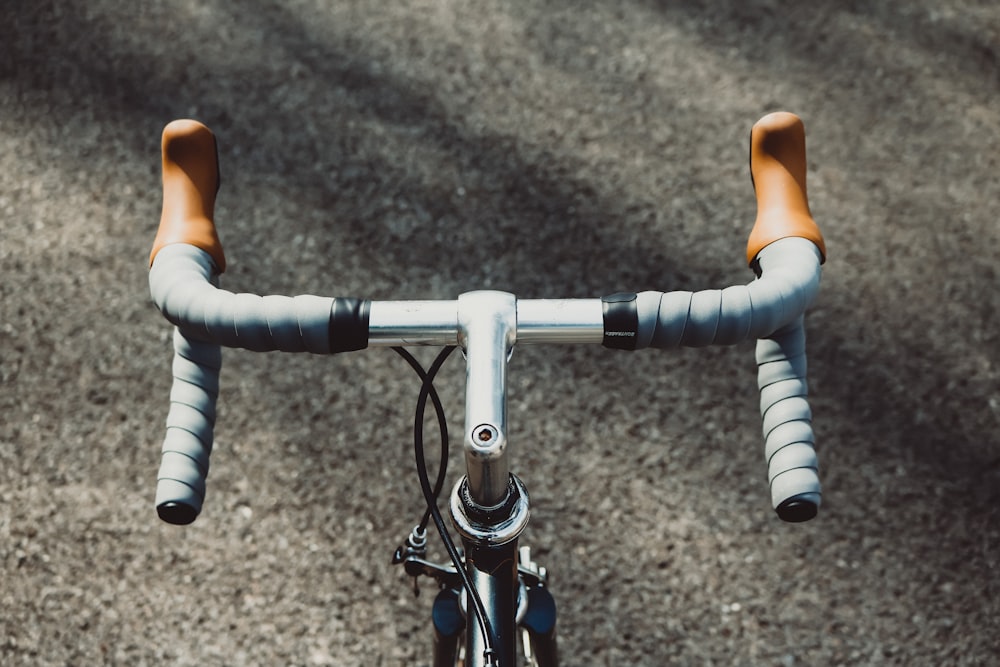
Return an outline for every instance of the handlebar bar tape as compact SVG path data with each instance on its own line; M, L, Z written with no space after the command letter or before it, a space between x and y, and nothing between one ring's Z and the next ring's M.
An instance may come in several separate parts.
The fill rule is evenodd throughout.
M174 330L173 384L170 395L170 408L166 421L166 434L162 446L162 457L158 474L155 504L159 517L168 523L183 525L193 522L201 510L204 497L214 430L216 402L219 388L219 373L221 366L221 349L219 345L189 338L178 328Z
M759 277L748 285L695 292L641 292L632 301L617 294L605 302L605 308L634 308L635 336L617 338L634 341L634 349L732 344L753 338L757 339L758 384L761 392L761 408L772 505L779 517L786 521L805 521L816 515L821 499L810 411L806 398L806 367L803 313L819 290L821 253L813 241L798 237L787 237L769 244L756 255ZM632 318L618 313L605 321L628 322Z
M369 301L344 297L337 298L302 295L292 297L229 292L216 286L218 278L214 274L214 259L207 253L191 245L179 243L164 247L158 254L149 274L151 296L165 318L183 330L185 335L225 346L260 352L275 351L327 354L362 349L368 346Z
M807 399L805 336L802 316L768 338L757 340L756 357L758 368L758 386L761 394L760 407L772 504L780 519L790 522L804 522L817 515L821 494L810 409Z
M213 133L205 126L195 120L174 120L163 129L161 144L163 201L160 224L150 256L150 266L162 247L176 243L186 243L202 249L212 257L217 273L223 273L227 264L213 220L216 195L221 181L218 163L217 146Z
M292 297L237 294L218 289L214 258L202 249L182 242L166 246L157 254L149 276L152 297L164 316L176 326L174 340L174 380L156 496L157 513L166 522L181 524L192 523L202 508L211 449L221 356L220 345L262 351L312 352L321 355L367 347L369 301L347 298L324 298L308 295Z
M190 524L201 510L212 444L222 345L258 351L280 351L328 354L368 347L369 301L350 298L325 298L309 295L291 297L236 294L218 288L218 277L225 269L226 261L213 221L215 199L220 182L216 141L210 130L196 121L182 120L167 124L162 136L163 206L159 228L150 257L149 285L153 300L166 318L176 326L174 341L173 383L155 502L159 516L169 523Z
M814 243L801 238L785 238L766 247L758 255L757 262L760 268L760 276L749 284L696 292L682 291L666 292L648 291L638 293L632 302L616 294L612 303L605 302L606 312L609 305L621 308L634 307L636 328L632 349L690 347L733 344L754 338L766 338L804 312L819 290L821 257ZM625 321L624 315L617 315L616 320Z
M752 127L750 142L750 167L757 203L757 217L747 244L747 262L752 266L760 250L779 239L790 237L807 238L816 245L821 255L821 263L825 260L826 252L824 239L810 212L806 186L806 152L804 127L798 116L785 112L776 112L763 117Z

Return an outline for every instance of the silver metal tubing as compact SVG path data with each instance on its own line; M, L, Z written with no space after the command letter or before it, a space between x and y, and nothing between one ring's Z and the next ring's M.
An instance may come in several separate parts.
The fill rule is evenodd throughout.
M502 503L508 491L509 467L506 454L506 385L507 361L515 342L532 343L601 343L603 339L603 307L600 299L537 299L517 300L513 294L497 291L476 291L463 294L456 300L371 301L369 315L369 346L461 345L466 355L466 395L465 448L471 499L479 506L492 507Z
M415 300L411 301L372 301L370 305L369 328L369 346L424 345L454 345L458 343L458 301ZM602 303L600 299L516 299L516 336L519 344L543 344L554 343L573 344L602 343L604 330Z
M603 307L600 299L519 299L517 303L517 343L602 343L604 334Z
M506 415L507 360L516 340L517 301L513 294L496 291L477 291L459 295L458 307L459 342L465 351L467 360L466 375L465 449L470 495L474 503L483 507L493 507L502 504L508 494L509 466L506 454Z
M434 345L441 346L458 344L458 300L444 301L372 301L370 305L369 322L369 346Z

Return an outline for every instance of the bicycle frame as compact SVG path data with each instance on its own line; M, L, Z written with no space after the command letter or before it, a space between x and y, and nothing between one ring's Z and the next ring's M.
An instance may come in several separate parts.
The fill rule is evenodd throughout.
M772 504L780 519L794 522L813 518L820 503L820 491L806 387L803 313L817 292L825 247L806 200L804 131L798 117L782 113L765 116L751 132L751 169L759 210L747 249L747 260L758 279L749 284L698 292L651 292L617 294L597 299L520 299L504 291L475 291L442 301L369 301L345 298L236 295L217 288L226 261L212 221L219 174L214 135L195 121L177 121L165 128L163 142L164 213L150 259L150 291L165 317L175 324L174 382L157 488L157 513L169 523L189 524L201 511L213 435L221 345L260 351L276 350L330 354L373 346L460 345L466 358L465 421L462 444L467 472L451 491L450 516L465 549L460 571L423 561L424 536L414 534L394 558L412 575L429 574L443 584L432 610L435 633L435 666L455 664L459 637L464 630L467 666L513 665L518 623L529 636L528 647L539 667L556 667L555 608L543 571L517 543L530 514L527 489L511 471L507 433L507 363L516 344L587 343L628 350L732 343L757 338L758 381ZM473 592L464 602L457 580Z

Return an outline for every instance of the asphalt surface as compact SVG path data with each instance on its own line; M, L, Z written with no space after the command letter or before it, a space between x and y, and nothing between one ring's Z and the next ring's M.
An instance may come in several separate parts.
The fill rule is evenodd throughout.
M5 3L0 13L0 661L4 665L426 665L430 588L414 599L407 579L388 560L422 510L408 440L418 382L402 361L385 349L328 358L227 352L206 510L190 528L166 526L154 515L153 492L170 380L170 331L147 297L147 257L159 216L159 133L171 118L196 117L217 132L224 177L216 216L230 265L222 283L231 290L397 298L452 298L473 288L505 289L524 297L591 297L626 289L699 289L749 281L743 253L755 209L746 164L748 128L772 109L798 112L808 132L810 202L829 245L822 292L808 317L811 398L825 495L820 517L806 524L782 524L769 508L750 342L730 348L622 353L596 348L522 348L512 357L510 411L515 468L531 492L534 513L524 539L551 573L560 612L560 650L565 665L990 665L1000 653L1000 474L997 276L1000 133L1000 10L993 1L792 4L776 2L340 2L46 1ZM455 354L438 383L456 431L460 430L462 362Z

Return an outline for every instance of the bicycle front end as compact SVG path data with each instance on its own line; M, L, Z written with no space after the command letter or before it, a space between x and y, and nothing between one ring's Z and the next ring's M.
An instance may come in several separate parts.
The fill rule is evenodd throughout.
M430 576L440 589L432 608L436 665L514 665L519 632L527 637L523 651L530 664L551 667L557 664L555 604L547 584L547 574L517 541L529 520L529 492L510 468L507 420L507 362L516 344L594 344L620 350L732 344L755 338L762 419L772 506L783 521L805 521L817 515L821 497L806 381L804 313L818 291L825 250L824 240L810 213L806 193L805 137L801 121L790 113L774 113L760 119L751 132L751 173L759 209L745 257L756 278L747 284L692 292L639 292L580 299L521 299L505 291L469 291L452 300L386 301L305 295L295 297L236 294L218 288L226 260L213 220L219 172L214 134L195 120L173 121L164 130L162 147L164 206L150 261L150 289L154 302L175 328L172 391L156 491L157 513L167 523L188 524L202 509L211 452L222 347L328 354L380 347L433 346L462 350L466 360L465 418L462 439L466 473L450 492L448 507L452 525L462 539L458 548L436 506L444 475L433 484L423 468L421 439L424 405L432 400L447 437L432 380L447 352L426 372L409 357L422 379L414 430L419 477L429 509L393 559L413 577ZM432 521L449 554L450 564L435 564L426 559L427 526Z

